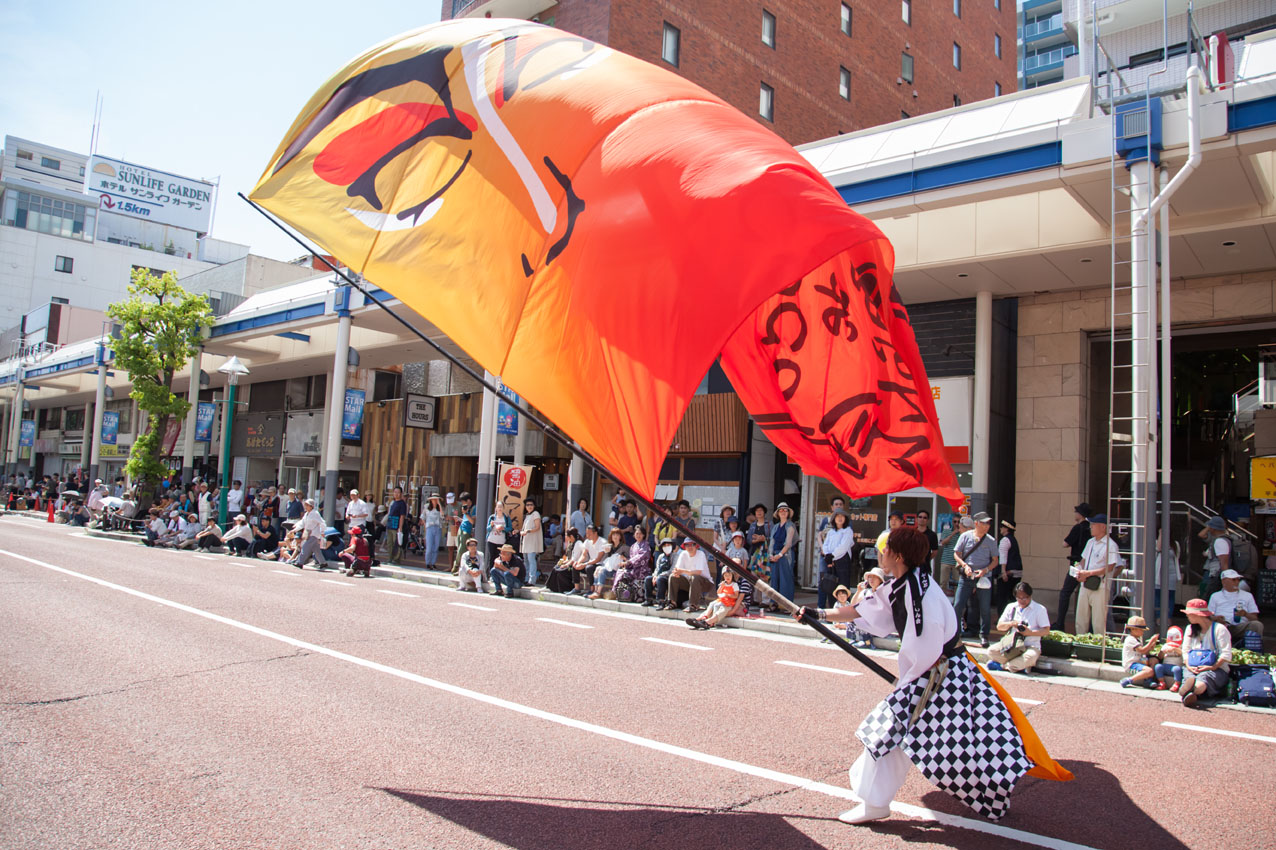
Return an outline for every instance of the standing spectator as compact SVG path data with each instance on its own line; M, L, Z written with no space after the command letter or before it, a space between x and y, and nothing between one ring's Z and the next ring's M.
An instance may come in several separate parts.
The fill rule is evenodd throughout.
M1232 542L1227 535L1225 520L1220 516L1212 516L1199 536L1207 542L1206 558L1203 570L1204 574L1202 595L1207 599L1222 588L1221 573L1232 567Z
M449 570L457 560L458 550L458 539L460 520L459 509L456 502L456 493L447 491L444 505L442 509L445 535L445 545L448 555Z
M338 488L336 492L336 498L334 502L333 525L344 537L346 524L346 512L349 502L346 492L343 488Z
M1019 581L1013 588L1014 602L1009 603L1001 615L997 628L1000 633L1018 636L1024 647L1023 652L1015 657L1009 656L1013 643L1008 647L1002 642L989 650L990 661L987 666L990 670L1006 669L1013 672L1029 672L1040 657L1042 638L1050 632L1049 614L1043 605L1032 601L1033 588L1027 582Z
M759 503L749 510L751 518L746 533L746 545L749 552L749 569L761 581L769 582L771 573L769 555L769 539L772 529L767 517L767 507ZM753 603L764 609L770 601L765 591L755 586L752 595Z
M679 591L686 587L688 594L688 601L684 610L692 612L701 610L700 602L703 596L713 585L706 557L699 549L699 543L695 538L689 537L683 540L681 552L673 568L669 581L665 609L675 608Z
M1068 558L1069 572L1065 575L1060 593L1054 626L1055 630L1063 630L1073 594L1081 584L1072 570L1082 559L1082 554L1091 537L1089 525L1087 518L1091 513L1091 507L1086 501L1074 506L1074 524L1063 542L1063 546L1069 550Z
M714 546L724 552L730 543L731 528L730 523L735 517L735 510L733 506L725 505L720 509L719 518L713 522Z
M313 499L306 499L303 504L305 511L298 525L292 527L300 542L299 554L291 563L300 569L313 557L319 569L323 569L326 563L326 559L319 557L319 551L325 536L326 524L317 509Z
M650 607L658 604L664 608L663 600L667 597L669 580L675 561L675 550L672 538L665 537L660 542L660 551L656 558L654 572L644 581L644 599L642 603L643 607Z
M1081 584L1077 605L1076 626L1077 633L1104 634L1106 630L1107 610L1109 595L1107 578L1118 570L1119 561L1117 545L1107 533L1107 515L1098 514L1088 519L1091 537L1085 546L1076 573L1076 578Z
M830 607L834 601L829 590L830 585L834 588L839 585L849 586L852 582L851 551L854 545L854 530L850 527L848 514L842 508L835 508L823 540L821 574L818 582L817 607Z
M930 554L927 560L929 566L933 568L936 564L936 557L939 553L941 548L938 536L930 527L931 514L925 509L921 509L916 514L916 529L926 536L930 550Z
M1208 607L1214 623L1223 624L1228 630L1233 643L1243 641L1243 634L1248 631L1254 632L1261 638L1264 634L1264 625L1259 618L1258 608L1252 593L1240 589L1242 577L1240 573L1233 569L1222 570L1220 578L1222 589L1211 595L1208 601Z
M196 508L201 524L206 524L214 511L214 508L208 484L201 481L197 488L196 497Z
M243 510L244 492L242 488L242 483L239 479L232 482L231 487L227 492L227 509L229 514L240 514Z
M961 535L954 549L954 556L961 571L954 606L959 626L964 622L967 607L973 597L978 605L979 623L977 631L981 646L985 648L989 646L992 583L998 576L999 565L997 548L989 533L992 520L988 513L980 512L973 517L975 528Z
M248 550L248 556L257 557L267 553L273 552L278 548L279 538L272 525L269 517L263 515L258 517L258 525L253 527L253 537Z
M390 551L389 562L394 565L399 565L403 550L403 544L408 507L401 488L395 487L392 492L392 498L388 508L386 519L386 527L389 535Z
M280 499L275 488L271 486L267 486L262 489L260 505L260 512L269 518L277 536L282 536L282 525Z
M521 558L516 554L513 546L507 543L500 546L498 550L496 559L492 561L489 570L489 576L495 586L492 594L512 599L517 597L517 591L524 585L525 565Z
M743 564L747 562L748 556L748 551L744 542L745 532L736 528L731 534L724 551L732 560L739 564Z
M1168 622L1176 607L1176 593L1182 582L1182 573L1178 541L1170 541L1168 566L1163 569L1162 562L1161 529L1158 527L1156 541L1156 553L1154 583L1154 626L1159 629L1163 622L1161 616L1161 590L1164 576L1168 575L1169 583L1167 596L1168 612L1165 622Z
M222 538L223 543L229 548L231 554L235 556L241 556L245 555L251 543L252 531L248 525L246 515L241 513L234 517L231 527L227 529Z
M588 525L592 524L592 518L589 512L589 501L583 498L578 501L576 509L571 514L569 518L569 525L578 531L578 539L584 540L586 534L586 529Z
M1009 603L1013 587L1023 579L1023 564L1019 544L1015 535L1016 527L1012 519L1005 519L1000 522L999 561L1002 568L999 582L994 582L993 603L993 611L1001 610Z
M474 535L475 527L475 512L471 494L467 491L460 494L457 518L458 525L457 538L457 547L463 549L465 542ZM456 565L451 568L456 571Z
M421 515L424 531L425 564L427 568L434 569L436 565L437 555L442 542L443 528L443 519L442 504L439 495L430 495L427 500Z
M466 550L461 555L457 573L458 579L457 591L465 591L472 587L475 592L482 593L484 589L484 582L485 564L476 539L472 538L467 541Z
M1184 661L1184 677L1180 692L1183 704L1189 707L1194 706L1200 696L1214 697L1224 692L1228 683L1232 653L1232 645L1229 631L1223 624L1214 622L1207 601L1197 598L1189 601L1184 609L1190 623L1184 634L1182 650Z
M503 501L498 498L494 504L493 512L487 519L485 535L487 561L494 566L499 553L500 547L506 544L508 535L511 530L511 522L505 511Z
M792 509L784 502L779 502L775 512L775 521L770 539L769 556L771 567L771 586L774 591L790 601L795 597L795 578L792 551L797 541L797 532L795 524L791 521ZM772 610L779 610L772 604Z
M526 583L534 587L538 582L540 574L538 560L545 548L542 518L533 499L529 498L524 501L524 514L520 536L520 549L526 568Z
M619 508L619 513L614 527L620 530L624 536L624 542L626 546L632 545L633 537L633 528L639 524L639 519L636 512L636 505L632 500L624 499Z
M974 520L968 516L962 516L952 524L944 538L940 541L939 574L940 587L947 596L954 596L958 578L960 573L954 553L957 541L964 532L974 529Z
M307 509L302 501L300 493L295 488L290 488L287 492L287 502L284 508L284 518L294 524L301 519Z
M370 505L360 497L359 490L352 488L349 492L350 499L347 505L345 515L347 530L352 533L355 528L360 529L361 535L372 517Z

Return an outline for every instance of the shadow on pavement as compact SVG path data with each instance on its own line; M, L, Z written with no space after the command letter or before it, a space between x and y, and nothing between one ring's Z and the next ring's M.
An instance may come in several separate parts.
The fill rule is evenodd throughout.
M739 850L816 850L823 847L795 828L782 815L746 812L715 812L691 808L605 804L598 801L538 801L508 798L447 796L382 787L384 792L464 828L518 850L629 850L684 850L688 847ZM599 808L602 804L621 808Z
M1008 813L998 825L1061 839L1102 850L1126 850L1131 847L1155 848L1159 850L1188 850L1188 846L1164 828L1154 815L1146 812L1128 796L1116 776L1090 762L1061 760L1061 764L1074 774L1074 780L1065 784L1026 776L1017 787ZM932 809L976 820L981 817L941 791L933 790L922 797L922 804ZM1174 805L1173 797L1166 797L1166 805Z

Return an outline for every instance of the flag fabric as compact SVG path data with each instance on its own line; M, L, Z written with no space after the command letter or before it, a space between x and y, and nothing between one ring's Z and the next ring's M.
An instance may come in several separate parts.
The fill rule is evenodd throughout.
M926 381L906 321L890 298L889 248L873 225L851 211L818 171L763 124L674 73L585 39L525 21L464 18L426 27L371 48L329 79L305 106L276 151L250 197L435 325L636 491L651 498L671 440L699 382L726 345L737 388L779 375L775 388L742 397L766 417L790 416L798 434L824 440L813 413L815 380L831 384L826 397L841 399L839 382L856 378L846 397L886 392L855 440L851 435L863 412L859 407L830 424L829 444L798 455L809 471L862 486L906 485L912 473L929 486L954 492L929 402L918 404L930 427L911 421L913 394L892 386ZM815 375L851 362L840 348L820 367L814 334L823 312L811 274L831 263L844 272L862 267L861 249L880 262L875 280L888 335L874 334L864 313L873 297L851 298L846 310L863 338L850 342L858 358L886 344L884 369L865 361L846 374ZM810 348L785 354L763 338L760 357L749 355L746 328L765 328L778 294L800 280L796 309L809 310ZM802 364L802 383L774 365L783 358ZM774 328L788 332L794 306L783 306ZM867 283L864 274L845 278L844 287ZM877 379L857 383L870 365ZM793 387L787 408L774 403ZM839 479L837 463L855 470Z

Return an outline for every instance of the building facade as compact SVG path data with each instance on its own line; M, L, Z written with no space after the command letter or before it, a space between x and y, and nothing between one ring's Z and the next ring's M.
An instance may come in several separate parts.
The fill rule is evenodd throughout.
M577 34L674 71L719 96L795 145L987 98L1015 90L1015 11L1012 0L903 0L887 3L852 0L789 0L769 3L716 0L657 2L653 0L442 0L442 17L509 17L530 19Z

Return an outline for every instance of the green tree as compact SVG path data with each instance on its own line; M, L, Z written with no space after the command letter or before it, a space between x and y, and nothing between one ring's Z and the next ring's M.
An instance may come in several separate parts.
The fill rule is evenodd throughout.
M133 387L131 395L147 418L147 428L133 443L127 470L141 503L147 504L167 470L160 460L163 439L171 417L186 417L191 403L171 392L174 375L188 364L202 343L204 328L212 323L213 314L205 296L189 294L178 284L175 271L157 277L145 269L133 268L128 300L110 304L106 314L121 325L121 331L112 345L116 367L128 372Z

